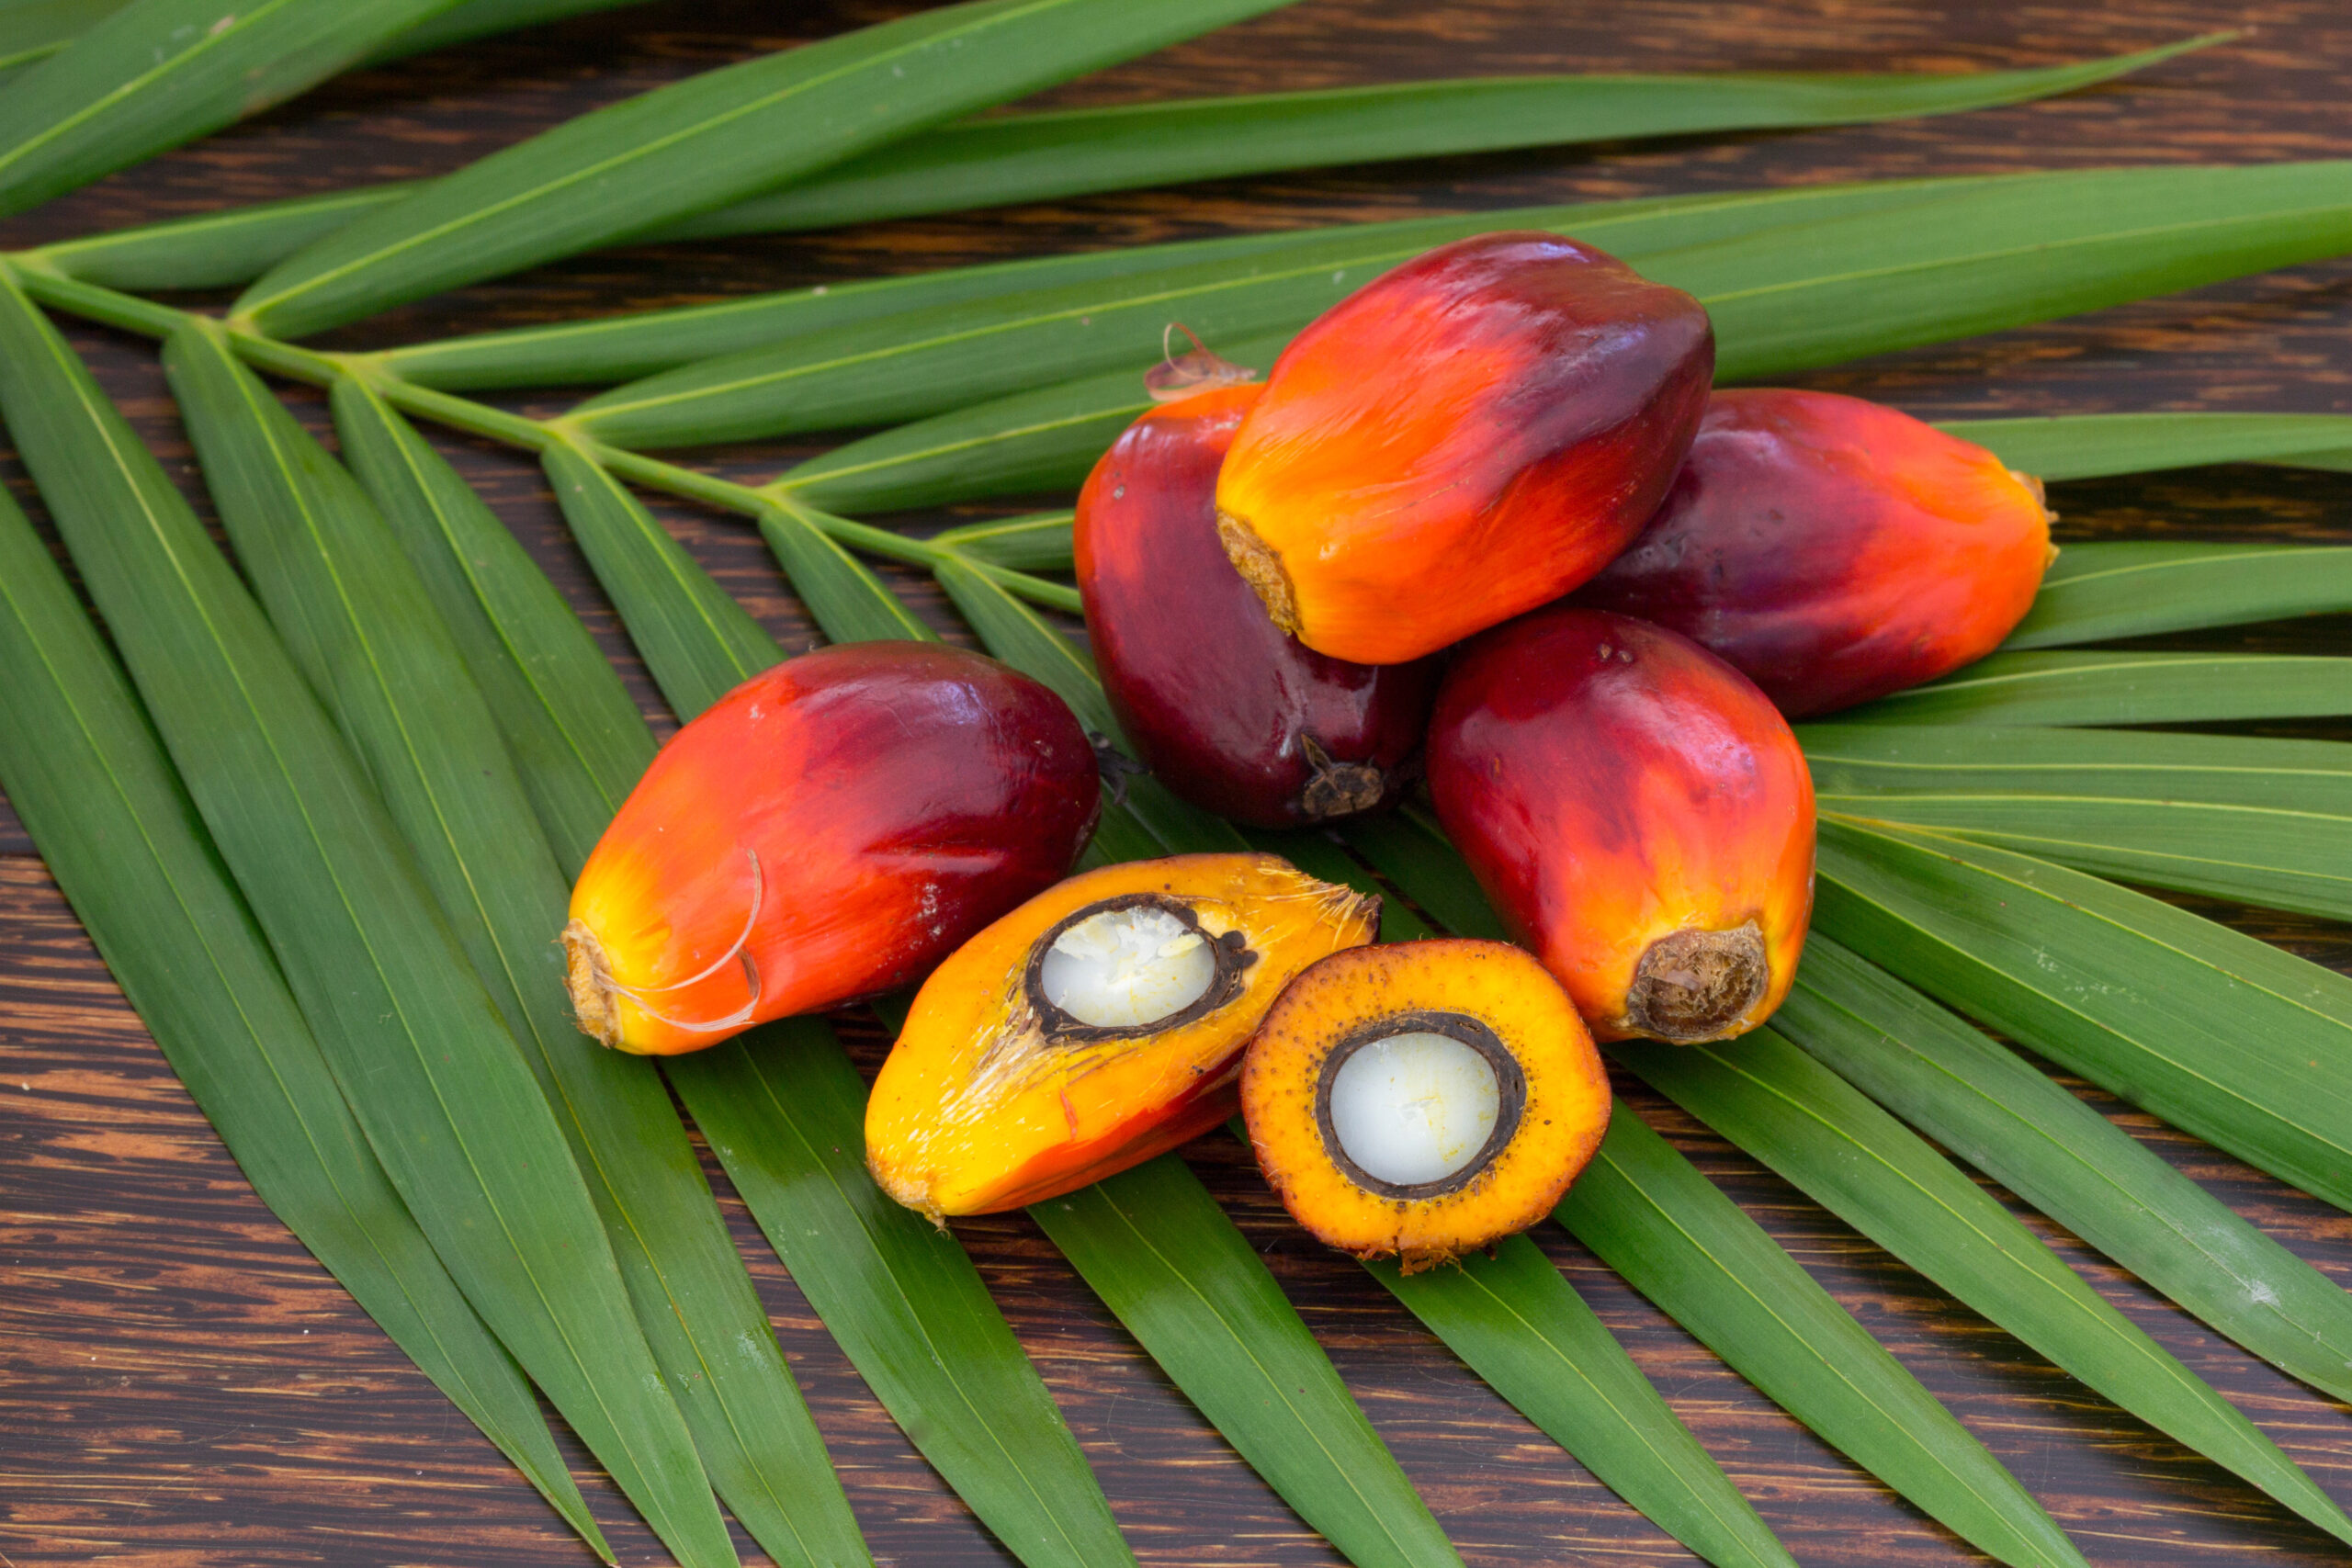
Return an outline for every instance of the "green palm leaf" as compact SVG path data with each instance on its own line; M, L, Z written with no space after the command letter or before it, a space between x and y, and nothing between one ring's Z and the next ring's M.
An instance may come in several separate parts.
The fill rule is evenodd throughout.
M2002 645L2006 650L2044 649L2154 634L2352 610L2352 547L2332 546L2190 544L2152 540L2068 546L2051 566L2030 613Z
M202 290L242 285L287 254L397 197L408 186L379 186L212 212L107 231L18 253L16 264L116 289L139 291Z
M862 1166L865 1088L828 1030L814 1021L786 1021L669 1063L667 1075L803 1292L872 1389L916 1446L1007 1547L1035 1567L1082 1568L1132 1560L1080 1451L968 1259L955 1239L882 1195ZM780 660L783 652L620 485L582 453L559 446L546 458L569 522L673 709L689 717L752 674ZM651 747L640 723L633 760L600 748L599 770L632 784ZM605 824L601 817L556 834L584 851Z
M1153 405L1143 381L1148 360L1108 372L999 398L877 433L800 463L775 480L772 490L828 510L854 513L923 507L1075 488L1125 428ZM1284 335L1211 344L1227 358L1255 369L1268 368L1288 340Z
M690 1440L634 1318L592 1201L562 1137L496 1008L430 900L416 866L345 743L185 502L60 337L10 283L0 299L0 404L226 862L247 897L386 1171L477 1310L684 1562L727 1565L736 1560Z
M367 1144L250 911L232 886L126 679L14 501L0 496L0 663L11 697L0 709L0 783L84 925L173 1067L262 1199L422 1371L487 1435L606 1562L614 1559L556 1449L530 1386L460 1293Z
M1717 326L1719 380L1746 380L2047 320L2352 250L2352 161L2239 166L2105 169L2022 178L2009 186L1955 193L1906 210L1898 220L1854 217L1647 257L1642 270L1704 299Z
M1408 1276L1390 1261L1367 1263L1369 1271L1484 1380L1626 1501L1719 1568L1785 1566L1792 1560L1575 1289L1527 1236L1512 1236L1481 1256ZM1258 846L1286 856L1311 874L1383 895L1380 941L1405 942L1431 935L1431 928L1384 889L1329 836L1294 831L1252 835Z
M589 399L571 418L600 439L627 446L668 446L900 421L1142 360L1174 320L1208 337L1231 340L1298 329L1347 293L1442 238L1501 227L1555 227L1613 251L1649 276L1698 295L1716 321L1719 378L1736 380L2046 319L2352 249L2352 164L2324 163L2229 168L2125 169L1760 197L1657 209L1499 213L1439 225L1332 234L1311 244L1081 287L1049 288L845 326L657 376Z
M933 536L933 544L948 547L972 558L1015 570L1069 571L1074 568L1073 514L1068 511L1019 516L958 526Z
M571 1024L559 950L548 937L565 922L570 889L464 658L369 496L212 337L191 329L167 344L164 363L238 557L283 638L370 772L451 928L513 1030L583 1174L642 1327L721 1497L778 1563L860 1564L869 1561L845 1497L654 1066L593 1043ZM401 504L424 499L413 469L394 493Z
M1963 74L1852 74L1566 75L1476 78L1271 95L1223 96L989 118L942 128L861 156L814 178L686 225L691 235L788 231L1302 167L1732 130L1804 127L1952 112L2037 98L2091 85L2234 35L2221 34L2076 65Z
M1117 1316L1195 1404L1306 1521L1359 1568L1461 1564L1459 1557L1253 1248L1181 1159L1170 1154L1027 1211Z
M1599 1153L1558 1209L1558 1218L1605 1262L1790 1413L1968 1541L2006 1563L2080 1565L2082 1557L2021 1485L1771 1237L1628 1108L1619 1104Z
M960 1245L885 1196L863 1166L865 1086L820 1020L797 1019L766 1025L726 1044L670 1061L668 1075L810 1305L911 1440L1012 1553L1035 1568L1097 1568L1135 1562L1059 1414Z
M643 718L553 584L516 543L505 525L417 431L367 384L346 378L334 384L331 396L341 450L389 525L490 709L535 811L568 878L575 874L652 752ZM616 765L601 771L594 762L614 757Z
M453 4L455 0L262 0L243 10L225 9L219 0L135 0L81 34L73 43L0 91L0 212L19 211L290 96L365 55L382 41Z
M1792 1559L1573 1286L1527 1235L1513 1235L1484 1254L1472 1254L1451 1268L1405 1276L1392 1261L1367 1264L1369 1271L1487 1382L1629 1503L1717 1568L1792 1568Z
M1964 109L2073 91L2216 41L2217 36L2075 65L1953 75L1577 76L1474 78L1282 95L1229 96L973 121L915 137L807 180L663 227L650 236L666 241L774 231L1319 164L1719 129L1810 125ZM194 288L243 285L345 222L414 193L414 184L388 184L323 197L250 206L47 249L71 275L126 288ZM469 0L396 36L377 56L391 58L566 16L612 8L629 0ZM46 57L128 0L37 0L0 10L0 70ZM175 259L166 231L201 243L200 251ZM136 274L126 253L141 251Z
M1642 1044L1613 1048L1611 1054L1647 1082L1908 1265L2120 1406L2237 1474L2321 1529L2352 1544L2352 1519L2247 1419L2091 1289L2021 1223L1933 1148L1853 1087L1767 1027L1730 1043L1688 1046Z
M514 30L571 17L618 8L639 0L463 0L458 5L400 35L371 57L378 61L395 59L485 36ZM2200 45L2206 40L2199 39L2173 47L2177 50Z
M1793 991L1773 1021L1775 1029L1867 1093L2237 1343L2338 1400L2352 1398L2352 1296L2069 1091L1980 1032L1828 938L1814 934Z
M15 0L0 6L0 72L13 73L59 52L92 27L125 6L130 0Z
M1160 244L952 269L574 322L469 335L387 351L383 364L404 378L447 389L622 381L801 339L821 345L827 333L951 305L1037 294L983 314L977 310L921 321L950 330L958 319L992 331L1023 327L1030 309L1053 319L1073 305L1079 315L1128 310L1138 292L1161 300L1166 310L1138 332L1121 322L1121 348L1096 368L1157 356L1167 320L1193 320L1193 288L1216 295L1254 279L1288 291L1306 306L1294 319L1303 322L1338 296L1309 281L1316 274L1360 265L1368 255L1385 268L1438 244L1501 226L1567 229L1629 256L1644 243L1668 247L1838 214L1883 210L1990 183L1984 175L1931 180L1885 181L1786 191L1722 193L1544 207ZM1031 385L1064 380L1087 367L1048 367ZM1115 278L1132 280L1125 289L1100 287ZM910 335L910 350L930 351ZM1084 288L1065 298L1046 292Z
M969 0L701 74L579 118L472 164L307 248L265 275L237 303L236 317L278 336L298 337L424 296L578 252L770 187L910 132L1272 8L1285 0L1202 0L1178 7L1134 0Z
M1807 727L1804 734L1824 815L1913 825L1997 845L2105 875L2334 919L2352 918L2352 783L2345 761L2352 748L2335 744L2149 733L1852 725Z
M1815 925L1842 944L2122 1098L2342 1208L2352 1204L2352 979L2159 901L2086 874L1996 848L1905 829L1824 821Z
M1906 690L1839 716L1853 723L2016 726L2097 726L2326 716L2352 713L2352 659L2239 652L2182 653L2023 651L1997 653L1934 682Z
M1944 421L1939 428L1993 449L2011 467L2052 480L2150 471L2215 463L2252 462L2337 468L2352 466L2352 415L2158 412Z

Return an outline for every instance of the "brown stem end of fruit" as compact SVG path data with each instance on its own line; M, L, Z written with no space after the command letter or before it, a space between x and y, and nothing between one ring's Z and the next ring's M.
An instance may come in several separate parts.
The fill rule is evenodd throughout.
M1764 997L1770 977L1770 962L1758 925L1752 921L1730 931L1680 931L1658 939L1644 953L1626 997L1625 1012L1629 1027L1639 1035L1675 1043L1695 1043L1724 1038L1732 1033Z
M620 1022L616 993L609 976L605 953L590 927L575 918L566 927L560 939L566 954L566 980L574 1011L575 1026L583 1033L609 1047L620 1047Z
M1285 633L1295 637L1301 628L1295 596L1291 581L1278 557L1244 521L1221 509L1217 513L1218 537L1227 555L1240 574L1265 604L1272 620Z
M1336 761L1314 736L1302 733L1299 739L1300 749L1314 772L1299 795L1298 808L1306 820L1317 822L1371 810L1379 805L1387 788L1387 777L1374 764Z

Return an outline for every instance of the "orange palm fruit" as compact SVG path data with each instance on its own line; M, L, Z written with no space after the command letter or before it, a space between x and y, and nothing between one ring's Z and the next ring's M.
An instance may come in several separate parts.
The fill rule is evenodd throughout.
M1407 1273L1445 1261L1524 1229L1549 1213L1599 1146L1611 1111L1611 1087L1590 1037L1561 984L1526 952L1504 943L1448 939L1354 949L1317 962L1288 985L1248 1047L1241 1083L1242 1110L1261 1170L1294 1217L1322 1241L1363 1258L1396 1255Z
M1219 466L1238 428L1264 389L1248 384L1197 393L1152 410L1130 425L1097 464L1079 498L1074 526L1075 567L1093 652L1115 718L1152 773L1185 800L1237 820L1269 829L1308 825L1377 807L1394 798L1408 781L1436 686L1434 660L1377 667L1351 663L1308 650L1276 626L1220 548L1213 501Z
M1221 852L1121 863L1077 875L1030 900L968 941L926 980L871 1091L865 1125L867 1164L881 1187L900 1203L935 1217L1006 1210L1072 1190L1186 1142L1234 1114L1239 1051L1286 981L1313 961L1374 938L1379 900L1308 876L1272 854Z
M1311 649L1358 664L1414 660L1566 592L1590 577L1631 540L1662 499L1698 427L1713 370L1713 344L1706 311L1690 294L1647 281L1605 253L1550 233L1521 231L1484 235L1441 247L1377 278L1317 319L1281 355L1227 455L1215 497L1225 549L1281 626Z
M812 1010L910 983L970 933L1065 874L1089 840L1100 805L1096 759L1081 726L1060 698L1038 682L979 654L935 643L876 642L827 647L750 678L684 727L657 755L588 860L574 887L564 941L574 1011L582 1031L624 1051L662 1055L704 1048L765 1020Z
M1746 676L1679 635L1627 616L1560 604L1486 633L1464 649L1442 688L1429 742L1429 781L1441 820L1507 927L1562 981L1597 1038L1696 1043L1734 1037L1765 1021L1785 998L1801 953L1812 903L1815 807L1807 764L1785 719Z
M1633 545L1577 593L1577 602L1645 617L1697 640L1747 675L1791 717L1806 717L1859 704L1939 676L1991 652L2027 614L2054 552L2040 481L2010 470L1992 453L1881 404L1831 393L1761 389L1715 393L1684 466L1661 509Z

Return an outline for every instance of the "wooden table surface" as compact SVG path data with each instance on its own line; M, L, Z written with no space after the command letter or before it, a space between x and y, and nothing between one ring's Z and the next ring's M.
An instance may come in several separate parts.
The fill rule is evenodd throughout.
M13 816L0 803L0 1564L589 1564L593 1558L256 1201L125 1004ZM868 229L597 255L424 303L342 335L348 345L1111 243L1525 203L1872 177L2132 164L2352 157L2352 10L2340 0L2152 0L2109 7L1968 0L1305 0L1293 8L1062 90L1059 104L1526 70L1981 69L2057 62L2237 27L2239 40L2063 101L1908 123L1460 158L1269 177ZM893 15L890 1L665 0L350 75L249 124L0 225L5 246L223 205L444 171L563 118L687 73ZM2346 1550L2071 1381L1636 1086L1627 1096L1792 1251L2004 1460L2099 1565L2343 1563ZM1472 1565L1693 1561L1478 1382L1361 1271L1291 1227L1230 1139L1193 1150L1193 1162L1264 1255ZM1880 397L1928 416L2153 409L2352 412L2352 265L2332 263L1814 376L1808 384ZM1022 1215L956 1226L1065 1411L1139 1556L1149 1565L1337 1562L1189 1407ZM1888 1566L1979 1561L1973 1552L1781 1414L1551 1224L1538 1236L1804 1563ZM865 1393L710 1163L710 1174L879 1561L939 1566L1011 1562ZM2352 537L2352 478L2240 468L2057 487L2063 536ZM2342 1502L2352 1506L2352 1414L2252 1359L2038 1218L2033 1223L2121 1309L2238 1404ZM2352 1219L2092 1093L2093 1101L2334 1278L2352 1285ZM658 710L530 460L454 439L444 444L570 593ZM793 649L816 634L754 536L740 521L663 503L664 520ZM76 326L74 338L192 492L194 469L148 344ZM2216 907L2231 921L2352 973L2352 931ZM591 1502L625 1563L662 1561L657 1543L572 1446ZM2343 617L2176 641L2176 645L2352 649ZM732 474L769 474L797 449L773 446L700 455ZM950 636L967 637L922 578L891 578ZM881 1043L868 1024L856 1047L870 1072Z

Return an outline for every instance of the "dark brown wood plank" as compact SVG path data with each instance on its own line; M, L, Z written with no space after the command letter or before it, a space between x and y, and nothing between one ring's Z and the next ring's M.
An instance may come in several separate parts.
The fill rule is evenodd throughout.
M262 1208L177 1086L0 802L0 1564L584 1564L589 1555ZM1851 178L2140 163L2352 156L2352 17L2326 0L2165 0L2127 9L1996 4L1649 0L1566 7L1542 0L1306 0L1290 10L1047 95L1057 104L1525 70L1974 69L2052 62L2242 25L2241 41L2064 101L1905 124L1454 159L1238 181L823 234L584 257L418 305L344 334L351 345L1057 250L1434 210ZM19 244L223 204L442 171L578 111L700 68L895 14L898 4L668 0L353 75L257 120L0 225L0 244ZM2340 1563L2344 1549L2086 1393L1650 1095L1630 1097L1815 1271L2004 1458L2099 1564ZM1211 1138L1192 1158L1274 1269L1474 1564L1691 1561L1484 1388L1358 1270L1291 1227L1235 1144ZM1929 416L2172 408L2352 412L2352 267L2338 262L1811 376L1808 384L1880 397ZM957 1226L1089 1451L1140 1556L1152 1564L1327 1564L1336 1561L1191 1411L1022 1216ZM1982 1561L1778 1412L1557 1231L1539 1236L1805 1563L1905 1565ZM880 1560L940 1565L1009 1562L877 1409L729 1193L728 1213ZM2244 468L2062 486L2065 537L2352 537L2352 478ZM2113 1302L2241 1404L2343 1501L2352 1505L2352 1413L2269 1371L2039 1219L2033 1221ZM2092 1101L2335 1278L2352 1284L2352 1220L2093 1092ZM658 705L526 458L455 437L444 445L583 611L657 716ZM791 648L817 637L755 537L741 523L666 502L656 511ZM73 334L159 452L193 490L189 456L145 344L78 326ZM2350 973L2352 933L2318 922L2197 906ZM575 1448L571 1454L624 1562L659 1562L659 1549ZM2347 651L2346 621L2331 616L2190 642ZM803 449L777 445L707 455L714 468L763 477ZM944 630L966 635L926 581L893 570L892 581ZM856 1051L870 1071L881 1043L869 1027Z

